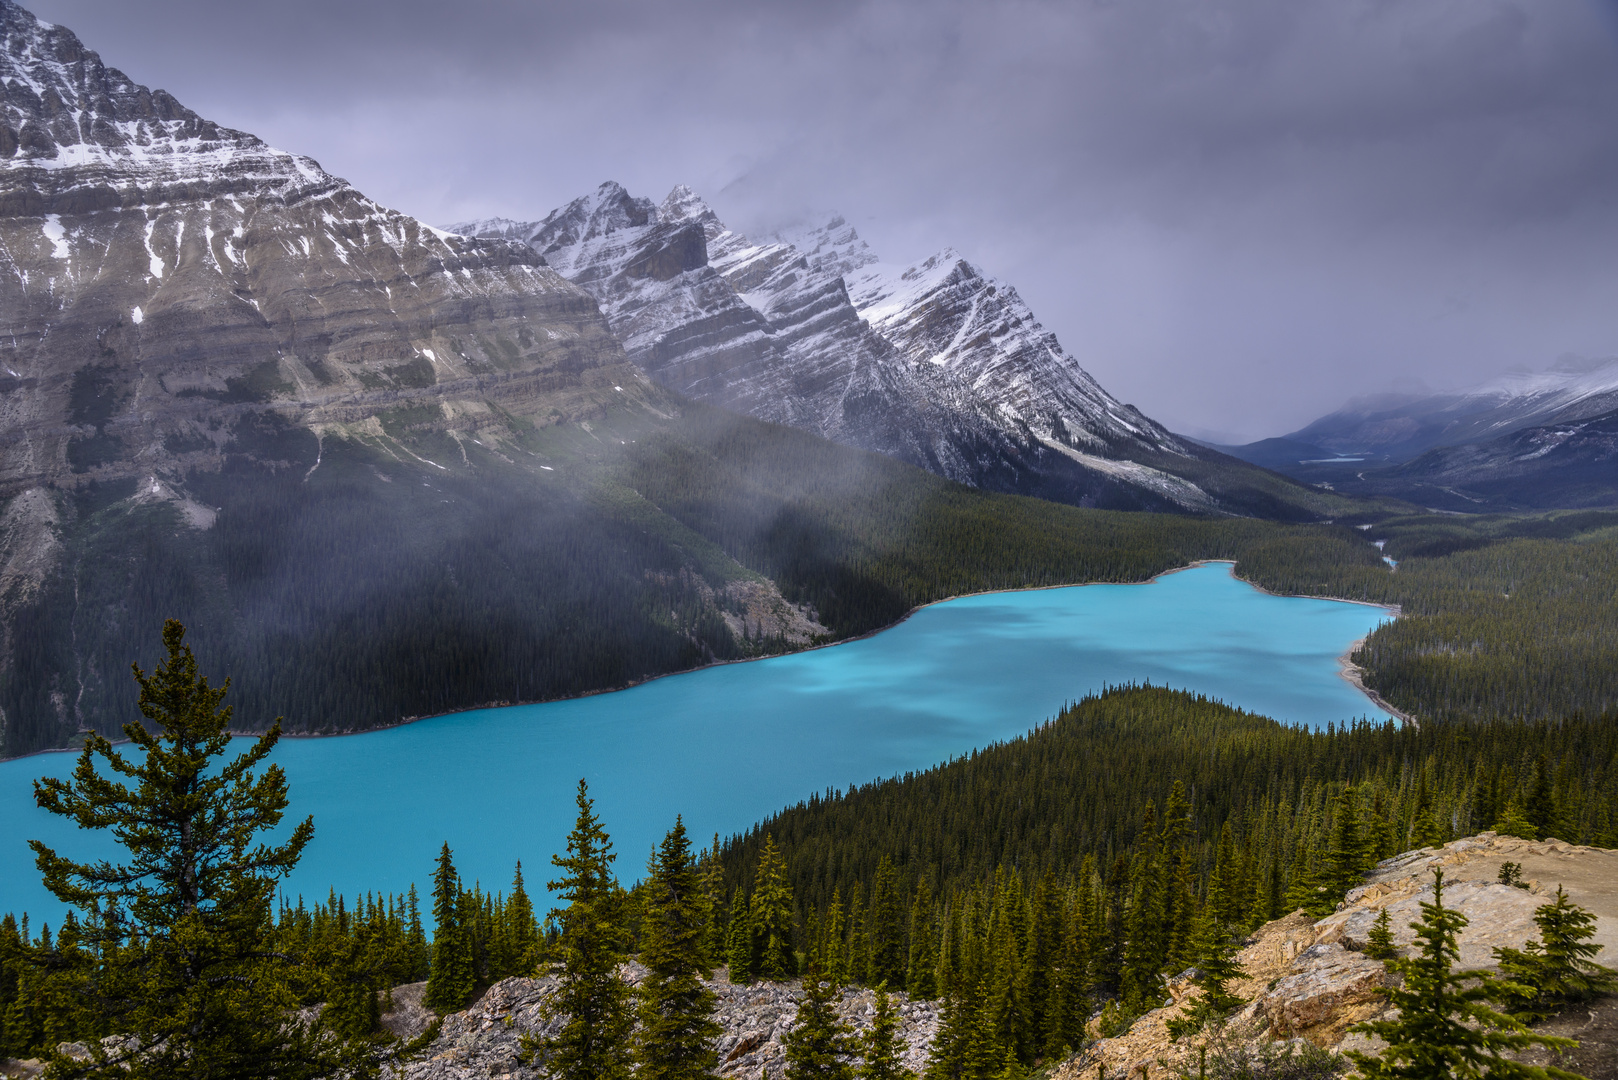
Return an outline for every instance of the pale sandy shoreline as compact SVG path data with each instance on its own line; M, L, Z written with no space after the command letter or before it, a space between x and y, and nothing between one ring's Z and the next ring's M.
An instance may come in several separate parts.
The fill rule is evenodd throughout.
M973 596L1088 587L1098 585L1147 585L1167 576L1198 567L1223 564L1231 567L1230 576L1234 578L1235 559L1205 559L1170 568L1142 581L1134 582L1097 581L997 589L949 596L914 607L894 623L857 636L781 653L712 662L680 671L668 672L620 685L562 697L523 701L493 701L428 715L407 717L392 723L363 728L321 732L282 732L281 739L331 739L359 736L395 729L418 722L476 711L576 700L607 693L615 693L663 679L734 664L750 663L844 645L876 636L900 625L927 608ZM1339 660L1339 675L1352 684L1377 706L1405 723L1417 724L1414 718L1390 706L1374 691L1364 685L1360 671L1348 657L1365 641L1363 637L1351 644ZM1273 592L1244 579L1235 578L1266 595L1292 599L1319 599L1381 608L1396 617L1401 614L1399 606L1336 597L1300 596ZM18 760L44 754L82 752L81 746L44 749L0 761ZM262 731L241 730L231 734L242 737L257 737ZM113 745L123 745L129 739L112 739Z

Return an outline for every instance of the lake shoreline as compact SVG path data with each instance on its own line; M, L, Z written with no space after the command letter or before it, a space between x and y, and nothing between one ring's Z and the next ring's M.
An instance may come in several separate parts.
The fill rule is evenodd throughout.
M313 732L282 732L281 740L332 739L360 736L401 728L422 721L481 711L580 700L604 694L617 693L664 679L726 666L799 655L862 641L899 627L926 608L975 596L1082 588L1097 585L1149 585L1164 577L1205 566L1224 564L1230 568L1230 576L1263 594L1288 599L1318 599L1380 608L1399 618L1401 606L1336 597L1277 593L1235 575L1235 559L1202 559L1166 569L1142 581L1095 581L996 589L948 596L912 608L894 623L854 636L779 653L728 660L717 660L691 668L662 673L615 686L560 697L520 701L492 701L427 715L406 717L392 723L361 728ZM1364 685L1360 671L1348 658L1365 641L1363 637L1352 643L1339 660L1339 675L1363 693L1371 702L1407 724L1416 725L1416 719L1387 704L1377 693ZM82 752L83 745L43 749L14 757L0 758L0 762L20 760L44 754ZM230 730L234 737L255 738L265 733L261 730ZM108 740L114 745L124 745L131 740L121 738Z

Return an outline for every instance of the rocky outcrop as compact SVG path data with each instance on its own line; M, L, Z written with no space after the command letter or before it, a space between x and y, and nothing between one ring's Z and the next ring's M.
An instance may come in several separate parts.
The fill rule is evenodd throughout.
M542 1005L556 984L548 977L539 979L511 978L494 985L467 1010L445 1017L439 1036L420 1059L400 1068L393 1074L402 1080L484 1080L500 1076L526 1080L543 1075L519 1060L523 1038L551 1034L555 1024L544 1020ZM718 998L714 1018L724 1030L716 1046L720 1057L719 1076L754 1079L762 1075L781 1076L785 1065L783 1038L792 1029L802 986L797 981L732 985L722 972L708 984ZM900 1018L899 1033L905 1045L903 1064L919 1073L939 1024L935 1002L911 1002L901 993L892 996ZM384 1016L384 1025L401 1037L410 1038L426 1030L432 1016L419 1005L423 983L394 989L394 1009ZM847 989L837 1007L839 1015L855 1032L867 1029L874 1010L874 994L868 990ZM633 983L644 975L644 968L627 964L624 975Z
M1432 899L1432 869L1444 868L1444 902L1467 916L1468 924L1458 938L1462 967L1493 970L1493 947L1518 947L1540 936L1532 913L1562 886L1573 901L1594 913L1608 964L1618 952L1618 851L1572 845L1555 840L1536 842L1486 833L1437 848L1413 851L1383 862L1326 918L1315 920L1300 911L1260 927L1237 956L1246 974L1230 988L1248 1002L1228 1023L1225 1035L1235 1042L1264 1042L1301 1038L1323 1048L1376 1050L1376 1039L1349 1031L1354 1024L1387 1015L1386 999L1377 992L1390 978L1383 964L1363 955L1366 932L1382 910L1388 910L1396 943L1407 949L1415 939L1410 924L1420 917L1419 904ZM1169 983L1170 1003L1141 1017L1121 1036L1100 1040L1057 1071L1063 1077L1093 1076L1100 1065L1109 1076L1189 1063L1198 1040L1173 1041L1166 1026L1198 993L1183 979ZM1549 1021L1543 1029L1590 1041L1581 1058L1587 1077L1618 1074L1611 1048L1618 1040L1618 1002L1604 1000ZM1522 867L1522 887L1499 883L1500 866L1513 861Z

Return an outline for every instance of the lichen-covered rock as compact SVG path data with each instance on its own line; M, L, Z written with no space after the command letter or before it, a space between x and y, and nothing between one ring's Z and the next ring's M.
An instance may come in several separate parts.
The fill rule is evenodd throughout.
M1389 982L1384 964L1335 943L1318 943L1303 951L1291 965L1292 972L1282 977L1256 1001L1270 1023L1270 1035L1277 1037L1303 1036L1323 1045L1336 1042L1349 1025L1382 1013L1386 1002L1376 991Z

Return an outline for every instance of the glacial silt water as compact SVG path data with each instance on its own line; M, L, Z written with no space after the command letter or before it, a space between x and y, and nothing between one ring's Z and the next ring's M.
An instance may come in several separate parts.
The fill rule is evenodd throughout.
M927 607L891 630L834 647L659 679L628 690L562 702L467 712L362 735L283 741L273 756L289 773L294 816L314 815L316 835L286 892L324 899L327 892L402 891L414 880L425 895L438 846L448 840L463 878L492 890L508 888L514 863L521 858L531 892L540 892L573 818L575 782L584 776L619 853L618 872L626 881L638 877L652 845L680 813L699 846L717 830L727 835L810 793L916 770L1026 731L1089 692L1132 681L1189 689L1283 721L1314 725L1387 716L1340 674L1339 657L1389 614L1366 605L1268 595L1234 578L1227 563L1167 574L1153 582L976 595ZM53 753L0 763L0 912L28 910L56 922L60 909L40 887L25 840L35 837L76 858L114 854L112 847L37 809L30 793L34 777L70 773L76 755Z

